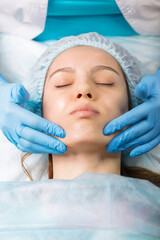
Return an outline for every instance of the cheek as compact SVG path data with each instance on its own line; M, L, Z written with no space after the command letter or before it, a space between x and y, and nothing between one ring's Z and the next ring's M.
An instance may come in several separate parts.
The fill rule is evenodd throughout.
M61 97L56 97L56 95L52 92L48 92L48 93L44 95L43 102L43 117L48 120L55 123L60 122L58 121L62 118L65 108L66 100Z
M110 122L115 119L122 115L126 112L128 111L128 96L127 91L124 91L124 89L119 90L121 91L116 91L110 95L108 93L108 97L106 99L106 103L105 110L106 108L106 113L103 119L104 122L102 122L103 128ZM107 136L103 136L105 135L101 134L101 139L104 143L107 146L110 141L124 130L128 127L124 128L123 129L112 134Z
M124 91L124 88L122 93L124 94L122 94L121 103L120 107L122 114L127 113L125 112L129 111L129 97L128 93L129 95L127 88L127 86L126 86Z
M119 109L119 111L120 115L121 115L128 111L129 109L129 100L127 91L122 91L121 93L117 98L117 109Z
M109 121L110 121L118 117L128 111L129 107L128 106L128 97L127 88L125 91L124 87L122 88L120 88L113 92L108 96L106 100L107 100L106 105L107 103L109 110L110 108Z

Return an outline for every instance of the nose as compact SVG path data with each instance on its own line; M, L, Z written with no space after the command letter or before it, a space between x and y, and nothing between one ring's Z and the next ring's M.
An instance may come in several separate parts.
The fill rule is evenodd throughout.
M85 94L79 93L78 92L77 98L85 97L88 98L92 98L92 94L90 93Z
M77 86L76 97L77 99L84 98L89 98L93 100L93 98L95 98L94 94L95 95L93 87L92 88L90 84L83 84L83 86L81 85Z

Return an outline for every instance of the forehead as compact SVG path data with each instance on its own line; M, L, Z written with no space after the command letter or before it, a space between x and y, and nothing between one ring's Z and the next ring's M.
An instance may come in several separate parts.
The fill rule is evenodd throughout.
M109 64L110 66L114 66L120 69L120 67L118 63L110 54L103 50L95 47L89 46L77 46L72 48L71 48L64 51L59 54L54 60L50 66L52 68L58 68L66 66L66 64L71 66L75 66L76 68L83 65L90 66L100 63L101 64Z

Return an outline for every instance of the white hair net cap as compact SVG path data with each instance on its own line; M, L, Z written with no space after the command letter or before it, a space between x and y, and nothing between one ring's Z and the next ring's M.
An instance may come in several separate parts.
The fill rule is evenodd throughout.
M81 34L77 36L72 36L63 38L57 41L46 50L39 59L36 63L30 70L27 75L25 80L24 85L30 94L30 99L25 103L24 107L33 112L41 116L41 106L43 91L44 84L46 75L49 68L54 59L62 52L66 50L74 47L83 45L86 46L90 46L95 47L101 49L105 51L115 58L120 65L122 69L126 76L126 80L128 84L131 103L132 108L136 106L141 103L141 100L137 99L134 94L134 90L136 86L139 82L141 78L141 75L139 67L139 63L138 59L131 55L128 51L118 44L113 42L105 37L95 32L89 32L91 33Z

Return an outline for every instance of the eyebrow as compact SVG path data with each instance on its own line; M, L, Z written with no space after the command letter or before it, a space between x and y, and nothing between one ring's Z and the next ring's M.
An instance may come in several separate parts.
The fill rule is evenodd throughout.
M113 68L108 66L102 65L97 65L93 67L93 69L92 67L90 71L93 72L99 71L102 70L109 70L116 73L119 77L121 75ZM76 70L74 68L70 67L66 67L58 69L51 74L49 78L50 78L54 75L59 72L70 72L75 73Z

